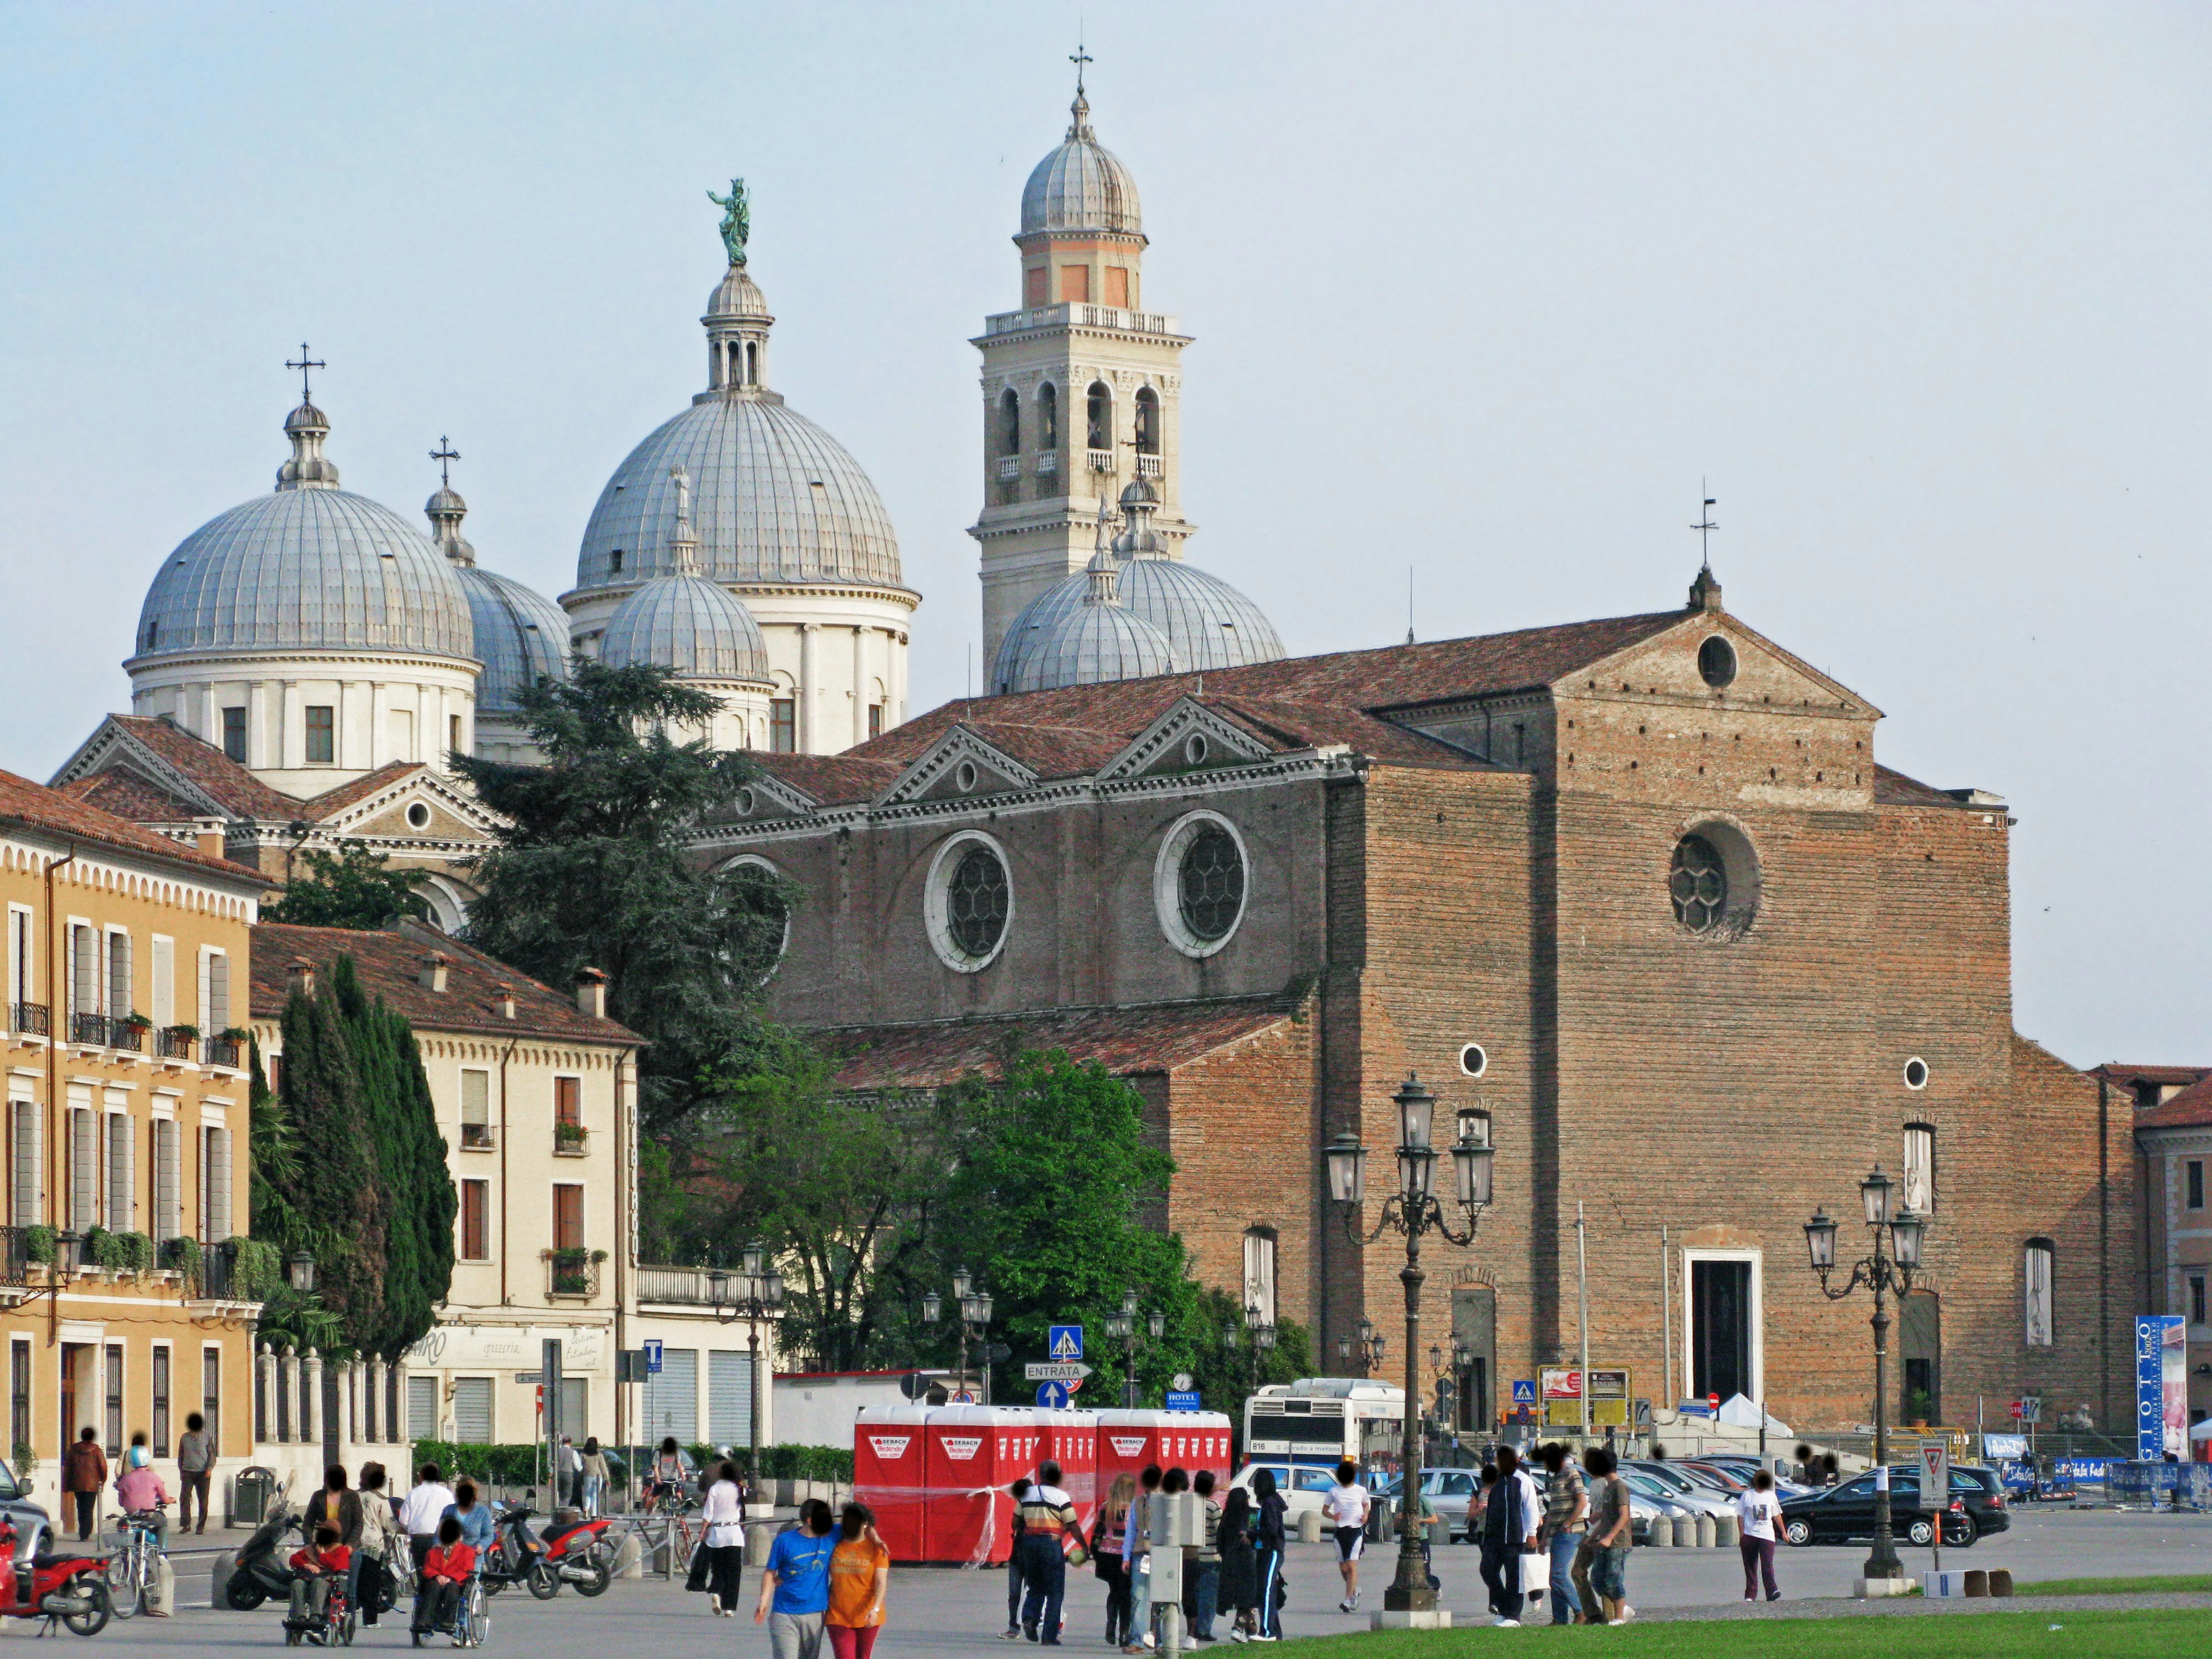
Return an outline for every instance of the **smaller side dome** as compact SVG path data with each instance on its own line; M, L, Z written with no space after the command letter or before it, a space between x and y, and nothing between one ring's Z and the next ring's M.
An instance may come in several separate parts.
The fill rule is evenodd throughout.
M1037 164L1026 182L1022 199L1021 229L1023 234L1090 231L1141 234L1140 212L1137 187L1127 167L1097 142L1090 123L1088 101L1079 88L1065 141Z
M1020 655L1009 690L1022 692L1148 677L1176 672L1173 653L1165 635L1117 603L1086 603L1065 617Z
M520 711L520 692L541 678L565 679L568 619L553 601L521 583L471 564L458 570L471 612L474 653L483 666L476 691L478 716Z
M709 324L726 319L772 323L774 319L769 310L763 292L744 265L732 264L711 296L704 320Z
M742 603L717 584L696 574L676 573L653 578L625 599L610 618L601 646L600 659L614 667L650 663L673 669L680 678L725 681L767 682L769 678L767 646L756 621Z

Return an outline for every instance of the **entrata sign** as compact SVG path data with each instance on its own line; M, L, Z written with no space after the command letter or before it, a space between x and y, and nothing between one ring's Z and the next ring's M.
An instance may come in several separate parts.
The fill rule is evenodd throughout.
M1030 1362L1025 1364L1024 1370L1024 1379L1030 1382L1079 1382L1092 1373L1092 1368L1079 1361L1065 1362Z

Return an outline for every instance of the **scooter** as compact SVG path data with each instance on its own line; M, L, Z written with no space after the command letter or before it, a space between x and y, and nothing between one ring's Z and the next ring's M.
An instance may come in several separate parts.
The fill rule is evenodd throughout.
M9 1550L14 1570L0 1574L0 1616L40 1618L51 1627L56 1620L76 1634L89 1638L101 1632L112 1616L113 1604L106 1579L107 1558L91 1556L56 1556L42 1553L46 1522L33 1520L24 1537L10 1520L0 1516L0 1547Z
M547 1544L546 1560L561 1583L573 1585L580 1595L592 1598L604 1593L611 1583L611 1549L603 1540L612 1524L610 1517L584 1519L565 1527L557 1522L550 1524L539 1534Z
M535 1511L526 1503L507 1505L498 1512L495 1544L482 1573L488 1591L514 1583L523 1583L535 1599L551 1600L564 1583L574 1584L580 1594L592 1597L603 1593L611 1583L611 1567L599 1540L611 1522L606 1518L547 1525L542 1531L533 1532L528 1524Z
M289 1598L294 1576L289 1563L289 1534L303 1529L300 1516L289 1506L289 1480L274 1495L263 1521L237 1553L226 1591L227 1604L236 1611L251 1612L272 1597Z

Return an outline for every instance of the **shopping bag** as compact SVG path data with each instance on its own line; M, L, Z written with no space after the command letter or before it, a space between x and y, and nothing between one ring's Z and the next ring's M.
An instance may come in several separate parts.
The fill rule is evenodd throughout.
M1522 1553L1518 1558L1518 1582L1522 1593L1533 1599L1540 1598L1548 1586L1551 1567L1550 1556L1545 1552Z

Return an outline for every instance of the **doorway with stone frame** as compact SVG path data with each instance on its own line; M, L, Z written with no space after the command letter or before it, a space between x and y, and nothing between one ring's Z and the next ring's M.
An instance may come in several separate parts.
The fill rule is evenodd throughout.
M1489 1285L1470 1284L1454 1286L1451 1295L1451 1339L1466 1353L1465 1364L1455 1369L1454 1427L1462 1431L1479 1433L1489 1431L1495 1425L1496 1290Z
M1942 1423L1941 1305L1937 1292L1919 1289L1900 1298L1898 1319L1901 1390L1897 1408L1899 1424Z

